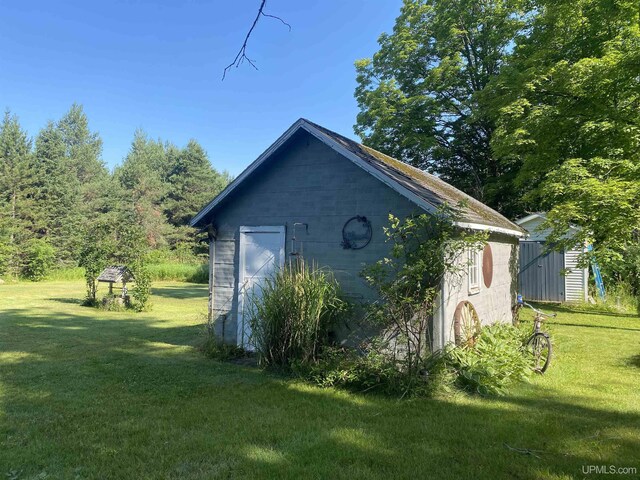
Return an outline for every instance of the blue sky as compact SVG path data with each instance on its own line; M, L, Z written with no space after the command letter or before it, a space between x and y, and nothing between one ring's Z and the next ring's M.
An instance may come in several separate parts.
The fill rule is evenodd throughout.
M277 20L262 18L250 40L247 55L257 63L258 72L246 64L229 72L225 81L220 81L224 67L233 60L255 15L261 0L187 0L76 1L7 0L0 2L0 105L18 115L24 128L34 137L47 120L60 118L74 101L83 104L93 130L99 131L104 143L103 158L111 168L126 156L135 128L142 128L153 138L161 138L183 146L192 137L204 145L214 166L237 175L299 117L305 117L353 138L353 126L358 109L353 94L356 85L354 60L372 55L377 49L377 38L382 32L391 30L402 0L327 0L323 1L267 0L266 12L280 16L293 26L291 32Z

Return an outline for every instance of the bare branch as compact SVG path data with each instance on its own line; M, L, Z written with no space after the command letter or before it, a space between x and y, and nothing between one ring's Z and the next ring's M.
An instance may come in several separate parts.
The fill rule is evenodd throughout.
M279 20L282 23L291 31L291 25L286 22L281 18L277 16L265 13L264 8L267 0L262 0L256 16L250 28L245 37L244 41L233 62L226 66L223 72L222 80L225 79L227 71L234 66L237 68L245 61L251 65L254 69L258 70L258 69L253 60L250 59L246 54L248 40L253 32L259 20L262 16Z
M270 14L267 14L263 12L261 12L262 16L273 18L278 20L283 24L288 27L288 30L291 31L291 25L284 21L281 17Z

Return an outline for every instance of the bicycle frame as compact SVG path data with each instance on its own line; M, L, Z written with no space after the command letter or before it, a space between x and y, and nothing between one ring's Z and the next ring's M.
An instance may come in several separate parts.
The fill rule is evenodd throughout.
M539 333L543 333L541 327L544 321L544 317L552 318L557 316L557 314L548 314L540 310L525 302L521 302L523 306L527 306L535 312L533 334Z

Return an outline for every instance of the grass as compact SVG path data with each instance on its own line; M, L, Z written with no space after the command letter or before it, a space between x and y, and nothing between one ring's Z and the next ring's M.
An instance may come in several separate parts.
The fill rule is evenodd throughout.
M94 479L323 478L562 479L599 477L581 473L585 465L611 465L640 468L640 319L630 315L576 313L562 307L552 329L556 355L548 373L500 398L457 397L429 400L402 401L322 389L272 376L250 367L221 363L206 358L193 347L198 338L207 301L207 286L171 283L155 284L152 311L139 314L100 311L79 306L84 290L82 281L8 284L0 285L0 478Z
M163 263L155 263L147 265L153 282L165 282L169 281L178 282L203 283L208 283L208 264ZM80 267L53 270L48 274L46 279L50 281L72 281L84 279L84 269Z

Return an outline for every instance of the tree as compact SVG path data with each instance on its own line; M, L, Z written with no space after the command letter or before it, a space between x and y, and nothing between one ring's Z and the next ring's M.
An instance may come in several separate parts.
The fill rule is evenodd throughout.
M165 206L165 210L169 222L176 226L187 225L193 216L228 184L230 177L227 172L220 173L212 167L206 152L198 142L192 139L185 148L178 152L168 178L169 191Z
M36 139L34 156L35 160L34 168L36 189L35 200L38 206L37 210L38 214L36 225L39 236L45 238L56 248L58 260L63 263L76 259L80 225L82 220L82 214L81 183L75 172L71 159L67 157L65 142L61 131L53 122L49 122L45 128L41 130Z
M495 152L503 162L515 165L520 170L514 184L530 209L549 209L549 224L553 229L552 239L558 246L587 241L594 244L594 253L610 270L617 271L640 226L640 45L640 3L633 1L583 0L542 0L537 5L530 35L519 39L511 65L503 70L489 88L498 125L493 141ZM585 227L572 236L569 227L572 223Z
M384 34L379 38L380 50L371 58L356 62L358 86L355 95L360 109L355 130L366 144L417 167L426 169L475 197L506 213L510 212L512 200L505 192L509 185L502 181L511 172L492 155L490 145L494 124L481 107L478 95L502 67L514 39L524 26L524 18L519 1L509 0L482 2L471 0L405 0L392 34Z
M104 193L99 187L108 177L108 172L101 157L102 151L102 141L98 133L90 131L88 119L81 105L74 103L68 112L58 121L56 126L60 133L65 146L65 156L68 161L69 168L73 171L80 185L81 207L82 212L85 217L91 217L94 211L102 205Z
M19 256L20 248L33 234L30 227L33 223L33 160L31 152L31 141L25 131L21 127L16 117L6 112L0 128L0 213L4 218L0 220L0 231L4 238L0 237L0 250L6 270L15 275L19 269Z
M65 155L72 160L72 166L80 182L84 185L92 183L96 179L105 175L106 171L105 165L101 159L102 143L98 133L90 131L88 123L88 119L81 105L74 103L68 112L61 118L57 124L57 129L59 130L65 145Z
M122 189L122 197L119 202L121 208L133 211L144 230L150 246L157 247L166 244L165 235L168 229L167 223L162 211L162 205L168 191L166 180L169 169L164 145L159 141L150 140L143 131L139 130L135 133L130 151L122 164L114 173L116 179Z

